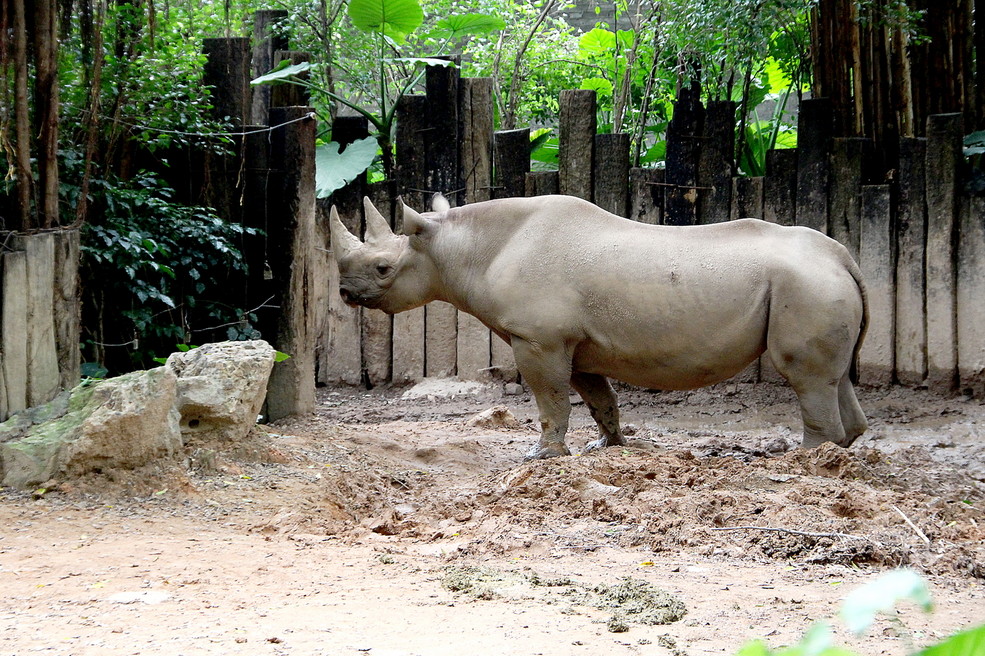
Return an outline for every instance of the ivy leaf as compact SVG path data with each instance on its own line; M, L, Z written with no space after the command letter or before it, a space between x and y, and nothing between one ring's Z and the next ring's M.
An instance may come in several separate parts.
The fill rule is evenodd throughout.
M334 191L341 188L353 180L371 165L378 151L378 144L375 138L368 137L349 144L340 154L340 145L333 141L316 148L316 194L318 198L326 198Z
M423 23L424 15L422 7L417 0L351 0L349 4L348 13L350 19L355 26L362 31L380 34L390 38L399 43L403 43L407 35L414 31Z
M476 35L505 30L506 25L504 20L495 16L484 14L467 14L447 17L438 21L432 34L438 38L458 39L467 35Z

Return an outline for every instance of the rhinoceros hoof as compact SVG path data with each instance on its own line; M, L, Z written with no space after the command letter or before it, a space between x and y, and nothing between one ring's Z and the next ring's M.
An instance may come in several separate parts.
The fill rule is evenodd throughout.
M550 444L546 446L542 446L538 443L525 457L526 461L544 459L570 455L570 452L564 444Z
M589 442L584 449L584 453L586 453L612 446L625 446L627 443L626 438L620 437L618 439L606 438L602 438Z

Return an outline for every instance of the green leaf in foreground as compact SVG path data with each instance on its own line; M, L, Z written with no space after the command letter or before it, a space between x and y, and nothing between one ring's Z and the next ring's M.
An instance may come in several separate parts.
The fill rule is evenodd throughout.
M365 171L372 163L378 151L378 144L375 138L369 137L356 141L346 147L344 151L340 152L340 145L336 142L330 142L316 148L316 194L318 198L326 198L334 191L343 187Z
M980 656L985 653L985 624L954 635L942 642L918 652L915 656Z
M844 600L841 611L841 618L847 628L859 636L870 627L878 614L892 610L896 603L904 599L910 599L929 612L933 607L926 581L912 570L900 569L885 573L870 583L851 592Z
M505 21L498 17L485 14L467 14L446 17L437 22L433 35L442 38L457 39L467 35L481 34L503 30L506 26Z
M269 84L278 84L286 82L289 77L296 76L309 70L312 65L308 62L302 62L298 64L291 64L289 60L284 60L276 67L271 71L254 79L249 83L254 86Z

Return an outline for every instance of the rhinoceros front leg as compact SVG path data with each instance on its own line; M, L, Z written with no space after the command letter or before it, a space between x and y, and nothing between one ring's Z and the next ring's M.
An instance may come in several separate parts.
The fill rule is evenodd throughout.
M531 343L513 336L511 342L518 369L533 393L538 407L541 427L541 437L539 443L527 454L526 459L542 459L571 454L564 442L571 409L569 397L569 382L571 374L571 359L563 345L554 346Z
M621 432L619 421L619 413L616 395L607 378L601 375L578 372L573 372L571 379L571 385L584 400L599 428L600 438L589 443L585 448L586 452L610 446L625 445L626 441Z

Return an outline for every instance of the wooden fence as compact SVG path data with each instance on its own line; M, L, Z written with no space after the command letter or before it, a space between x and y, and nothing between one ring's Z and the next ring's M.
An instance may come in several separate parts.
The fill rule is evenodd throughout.
M702 104L695 98L682 97L669 130L666 169L630 168L630 139L626 134L596 134L595 92L575 90L560 93L559 170L531 173L529 166L529 130L494 132L490 80L462 78L455 68L430 68L427 75L426 95L403 98L398 111L397 178L393 184L352 184L318 205L318 238L328 240L327 211L334 202L350 230L360 235L364 228L360 198L368 194L399 230L392 194L421 211L432 192L443 191L454 205L501 197L561 193L583 197L616 214L651 224L688 225L751 217L817 229L844 243L861 265L868 287L871 321L861 357L863 383L925 385L941 391L963 390L978 395L985 393L985 198L963 192L960 114L931 116L925 137L902 140L900 167L881 179L872 179L868 140L832 137L832 107L825 99L807 100L801 106L798 149L770 151L764 177L736 177L732 163L735 106L729 102ZM427 376L516 377L509 348L473 318L442 302L390 318L378 311L348 308L338 296L336 267L328 254L317 277L328 280L327 305L318 316L317 379L321 384L379 384L412 382ZM335 125L334 138L346 144L367 134L364 120L343 117ZM742 376L767 377L768 367L753 367Z
M7 233L3 235L0 253L0 386L0 422L16 412L48 402L61 391L75 386L80 380L78 276L79 248L79 232L67 229L28 234Z

